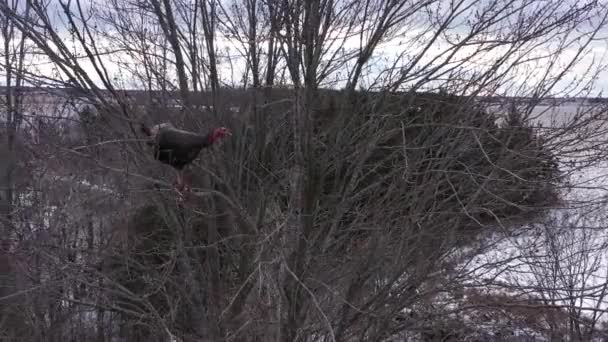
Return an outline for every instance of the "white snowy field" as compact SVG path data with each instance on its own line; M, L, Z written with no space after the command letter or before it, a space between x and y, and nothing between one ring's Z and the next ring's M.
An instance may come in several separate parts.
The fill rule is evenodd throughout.
M486 252L468 266L484 279L483 285L487 291L539 298L542 303L581 310L579 315L601 321L606 320L608 307L608 226L608 156L605 151L608 147L608 119L600 109L574 103L569 103L558 107L540 106L533 109L530 119L536 125L542 125L541 131L547 136L548 143L557 148L561 168L565 171L567 180L562 193L562 206L552 210L546 222L523 227L514 234L494 234ZM579 124L588 119L588 125Z

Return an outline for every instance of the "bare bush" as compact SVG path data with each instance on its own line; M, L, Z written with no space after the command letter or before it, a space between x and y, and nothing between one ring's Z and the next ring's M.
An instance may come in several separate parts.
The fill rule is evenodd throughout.
M317 341L474 339L497 340L516 331L499 327L505 319L549 338L566 335L569 340L587 340L599 335L605 279L591 285L585 275L600 266L602 246L593 244L596 235L578 232L583 220L559 229L551 221L566 208L592 214L591 208L603 204L603 186L595 184L598 197L571 195L589 187L575 178L585 170L602 165L605 148L605 112L602 101L590 101L554 119L542 109L568 108L567 97L595 97L595 83L605 66L591 55L601 41L607 18L605 4L591 0L572 4L554 0L440 1L279 1L237 0L225 1L30 0L0 3L3 27L7 153L15 156L2 173L2 299L20 310L3 309L2 331L8 338L148 341L243 340ZM180 203L171 185L172 170L154 160L137 127L164 121L198 132L219 124L232 128L233 138L203 153L188 170L195 189ZM532 277L515 278L513 265L525 265ZM27 185L16 189L15 164ZM537 301L518 312L524 294ZM514 238L522 249L504 248ZM595 298L594 309L588 311L588 297ZM19 135L21 148L11 142ZM544 253L531 252L541 245Z

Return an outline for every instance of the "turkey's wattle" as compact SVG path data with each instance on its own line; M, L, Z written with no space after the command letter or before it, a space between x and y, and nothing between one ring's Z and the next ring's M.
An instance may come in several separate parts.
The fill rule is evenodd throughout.
M147 144L154 147L154 157L161 162L172 166L177 172L177 183L179 191L184 188L183 175L183 169L195 159L196 159L202 149L211 146L220 139L231 134L227 128L223 127L216 128L207 134L199 134L175 128L171 123L162 123L149 128L142 124L141 127L143 132L151 138Z

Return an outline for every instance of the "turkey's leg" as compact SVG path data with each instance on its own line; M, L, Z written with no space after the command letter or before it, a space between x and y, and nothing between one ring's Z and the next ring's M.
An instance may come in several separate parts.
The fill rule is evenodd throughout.
M190 173L186 173L185 170L182 170L182 183L185 191L191 191L191 177Z
M176 186L177 190L181 192L183 190L184 186L182 171L183 170L177 170L177 182Z

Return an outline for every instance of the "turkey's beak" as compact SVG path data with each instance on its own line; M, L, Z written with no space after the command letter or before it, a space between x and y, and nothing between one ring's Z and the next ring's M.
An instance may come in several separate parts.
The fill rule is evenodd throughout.
M226 134L228 136L232 136L232 133L229 131L227 131Z

